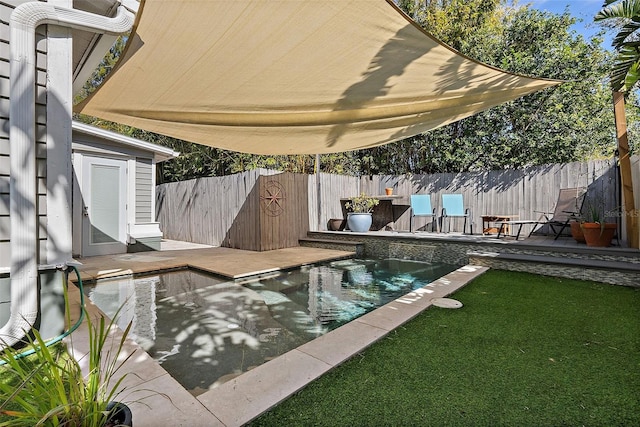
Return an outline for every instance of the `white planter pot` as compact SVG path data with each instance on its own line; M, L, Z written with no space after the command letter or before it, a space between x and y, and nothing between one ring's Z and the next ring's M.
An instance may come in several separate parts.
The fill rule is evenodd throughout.
M372 213L347 213L347 224L350 230L354 232L366 232L370 229L372 222Z

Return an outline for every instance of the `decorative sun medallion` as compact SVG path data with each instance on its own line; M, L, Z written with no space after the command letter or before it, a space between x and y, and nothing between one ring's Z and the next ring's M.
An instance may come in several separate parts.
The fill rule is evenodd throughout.
M283 187L278 181L268 181L264 184L264 188L260 197L260 202L262 210L268 215L273 217L278 216L284 211L284 200L287 198Z

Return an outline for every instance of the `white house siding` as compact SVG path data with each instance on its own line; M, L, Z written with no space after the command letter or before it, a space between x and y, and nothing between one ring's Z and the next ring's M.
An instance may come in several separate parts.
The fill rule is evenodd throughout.
M136 223L147 223L153 221L152 207L153 189L152 174L153 168L151 159L136 157L135 196L135 217Z
M0 2L0 325L4 325L10 316L10 281L7 277L10 265L10 219L9 215L10 169L9 118L10 103L9 99L10 91L9 69L10 47L9 41L10 37L9 22L10 16L15 6L15 2Z
M3 1L0 5L0 269L8 269L10 264L9 239L9 174L10 170L9 147L9 36L9 20L13 7ZM3 291L4 289L3 282L0 282L0 304L6 304L8 298ZM4 311L0 305L0 323L2 323L2 315Z

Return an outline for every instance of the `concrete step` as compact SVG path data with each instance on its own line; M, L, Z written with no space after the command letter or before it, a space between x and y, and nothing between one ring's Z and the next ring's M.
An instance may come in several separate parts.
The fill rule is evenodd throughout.
M595 281L625 286L640 287L640 264L635 263L587 258L574 258L516 253L480 252L468 252L470 264L511 271L522 271L545 275Z
M345 240L322 239L316 238L303 238L299 240L299 246L310 247L339 250L354 252L356 256L364 256L364 243L359 241Z

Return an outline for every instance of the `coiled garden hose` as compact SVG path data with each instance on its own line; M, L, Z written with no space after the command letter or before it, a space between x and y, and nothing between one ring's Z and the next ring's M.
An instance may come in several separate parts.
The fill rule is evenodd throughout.
M74 265L65 265L59 268L65 273L63 286L69 287L69 270L73 271L77 279L77 283L80 293L80 316L73 326L63 333L45 342L45 346L48 347L59 342L76 330L80 325L84 319L85 311L85 299L83 286L79 271ZM36 346L34 347L19 353L13 357L19 359L33 354L39 350L40 346ZM67 310L71 309L68 300L68 289L65 293L66 300L65 305ZM6 364L6 360L0 360L0 366Z

